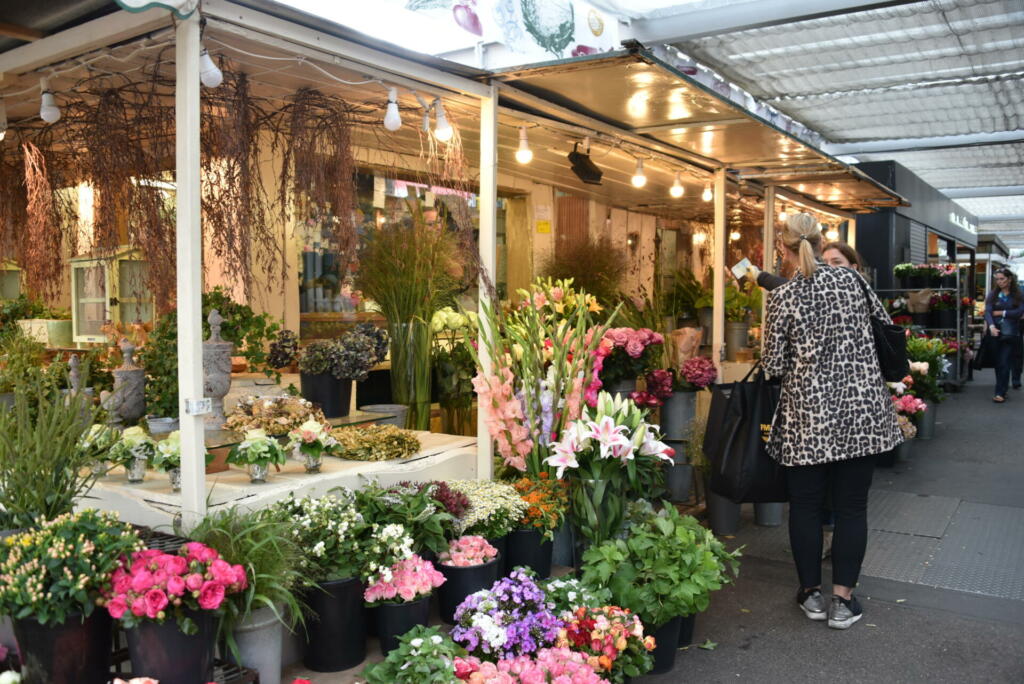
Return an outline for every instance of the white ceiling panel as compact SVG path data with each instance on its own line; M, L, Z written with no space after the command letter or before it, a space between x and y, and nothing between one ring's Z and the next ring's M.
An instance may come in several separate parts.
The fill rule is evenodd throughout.
M958 199L954 201L976 216L993 218L998 217L1019 217L1024 216L1024 196L1013 196Z
M857 154L858 159L865 161L894 160L913 171L928 183L937 188L953 188L1024 185L1024 143L880 154Z

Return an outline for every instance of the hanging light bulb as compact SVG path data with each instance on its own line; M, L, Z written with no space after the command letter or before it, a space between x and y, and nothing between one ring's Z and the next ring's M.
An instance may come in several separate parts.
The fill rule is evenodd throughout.
M389 88L388 102L383 122L385 129L392 132L397 131L401 127L402 123L397 101L397 88Z
M634 174L631 179L632 185L637 188L641 188L646 185L647 179L644 173L643 164L643 159L638 158Z
M713 193L710 184L706 184L702 193L702 200L706 202L710 202L713 198Z
M685 188L681 183L680 174L676 172L673 184L670 189L670 196L674 198L679 198L683 196L685 192Z
M692 243L695 245L701 245L705 243L707 238L706 234L702 232L692 234Z
M439 98L435 103L436 122L434 130L434 137L441 142L447 142L452 139L454 132L450 124L447 119L443 104Z
M4 101L0 98L0 141L4 140L8 126L8 122L6 113L6 109Z
M519 146L514 156L519 164L529 164L533 157L533 153L529 146L529 144L526 127L524 126L519 128Z
M730 232L729 239L733 242L738 241L741 237L741 233L738 231L733 230L735 231Z
M209 54L207 49L203 48L200 55L200 79L203 85L209 88L215 88L221 85L223 81L223 73L217 66Z
M839 239L839 233L837 229L833 228L829 228L825 234L826 238L830 241L835 241Z
M41 119L47 123L51 124L57 122L61 117L61 110L57 105L53 94L50 90L48 79L42 78L40 81L40 88L42 92L40 109L39 114Z

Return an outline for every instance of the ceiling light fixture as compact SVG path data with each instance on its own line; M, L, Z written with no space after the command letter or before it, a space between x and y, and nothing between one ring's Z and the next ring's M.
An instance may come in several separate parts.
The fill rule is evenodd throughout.
M397 88L389 88L388 95L388 102L383 121L384 128L389 131L393 132L399 130L402 124L401 117L397 101Z
M57 122L61 117L61 110L56 104L54 95L50 88L48 79L42 77L40 80L41 100L39 114L41 119L47 123L51 124Z
M220 86L223 81L223 74L220 68L214 62L207 49L203 48L200 54L200 79L204 87L213 88Z
M635 171L631 179L632 185L637 188L642 188L646 185L647 181L646 175L644 174L643 163L643 159L637 158Z
M446 143L453 139L454 131L447 118L443 104L439 98L434 101L436 121L434 131L434 137L441 142Z
M572 170L577 177L584 183L594 185L600 185L603 173L590 158L589 153L589 139L584 139L584 146L587 152L580 152L578 149L581 143L575 143L573 150L568 155Z
M741 237L741 233L738 231L732 231L729 236L730 241L734 242L739 240Z
M833 228L829 228L825 234L826 238L830 241L837 241L840 237L838 229Z
M779 222L784 223L788 220L788 216L785 210L779 212Z
M702 232L692 234L692 243L695 245L701 245L705 243L707 238L706 234Z
M710 202L713 198L713 193L710 184L706 184L702 193L702 200L706 202Z
M527 164L531 162L533 158L533 151L530 149L526 127L522 125L519 129L519 147L515 153L515 157L518 163L523 164Z
M682 197L685 193L685 187L681 184L680 174L677 172L675 175L674 181L669 191L671 197L676 198Z

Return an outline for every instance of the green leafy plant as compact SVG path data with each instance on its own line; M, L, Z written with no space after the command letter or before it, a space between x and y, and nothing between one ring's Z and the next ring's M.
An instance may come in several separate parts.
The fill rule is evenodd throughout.
M18 328L16 321L27 319L41 318L46 310L45 304L30 298L26 294L21 294L16 298L0 302L0 336L10 333Z
M144 459L149 463L153 462L157 454L156 442L139 426L134 426L124 430L117 441L112 445L108 453L108 458L113 464L127 466L136 458Z
M447 540L452 536L455 520L433 496L431 489L410 483L400 483L386 489L377 483L370 483L355 494L356 505L368 522L381 525L394 524L404 525L414 541L416 551L427 549L439 554L448 548Z
M923 400L934 403L940 403L945 400L946 396L938 382L943 370L949 363L946 357L951 351L941 338L931 338L924 336L912 336L907 338L907 355L910 365L913 384L907 392ZM927 370L922 370L926 368L921 364L927 364Z
M663 307L667 315L672 316L676 322L680 318L690 318L695 317L699 302L705 294L705 290L691 270L679 269L672 274L672 285L664 294Z
M730 285L725 288L725 304L726 320L734 322L743 322L748 320L751 314L759 315L761 308L761 290L752 283L747 283L742 289L734 285Z
M268 608L287 628L292 629L301 618L302 606L298 596L301 591L312 584L301 572L301 560L307 552L292 533L294 523L290 520L269 518L258 511L247 511L235 507L207 515L190 533L189 537L217 550L227 563L242 565L246 570L249 585L243 592L229 596L220 630L229 648L237 659L237 647L233 634L234 630L257 609Z
M90 430L95 412L90 399L81 393L63 398L59 393L47 393L38 385L20 386L15 394L13 407L0 411L0 529L28 527L39 519L50 520L73 510L77 501L91 489L97 477L90 467L99 455L95 450L80 448L81 438Z
M665 503L662 511L642 524L631 526L625 539L610 540L586 550L581 579L590 586L606 586L611 590L613 602L638 614L647 626L658 627L678 616L685 616L706 610L710 601L710 592L717 590L738 574L739 550L728 552L719 540L690 516L682 516L671 504Z
M58 364L45 365L45 346L24 334L19 329L11 332L0 339L0 393L10 393L21 387L35 387L47 394L54 392L63 385L65 366Z
M114 513L86 510L78 513L65 513L24 533L8 537L0 545L0 575L4 580L0 585L0 613L18 619L33 618L46 627L64 624L69 618L88 617L96 607L102 589L109 584L120 558L142 548L143 544L130 525L120 522Z
M155 444L156 447L151 459L151 463L155 469L165 472L181 467L181 452L180 431L176 430ZM205 450L205 463L209 465L213 459L212 454ZM239 561L230 561L234 563Z
M368 684L455 684L460 681L455 677L453 664L456 656L466 656L466 651L455 643L449 636L438 628L418 625L398 639L399 647L390 651L383 662L368 665L361 674Z
M604 586L593 586L573 577L557 577L547 579L539 582L539 586L544 592L548 609L557 616L561 617L567 613L571 613L580 606L595 608L611 604L612 596L610 590Z

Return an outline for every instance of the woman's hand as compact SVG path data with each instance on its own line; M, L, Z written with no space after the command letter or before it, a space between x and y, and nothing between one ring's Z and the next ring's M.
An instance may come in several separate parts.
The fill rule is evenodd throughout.
M998 327L994 325L990 325L990 332L992 336L997 337L1001 334Z

